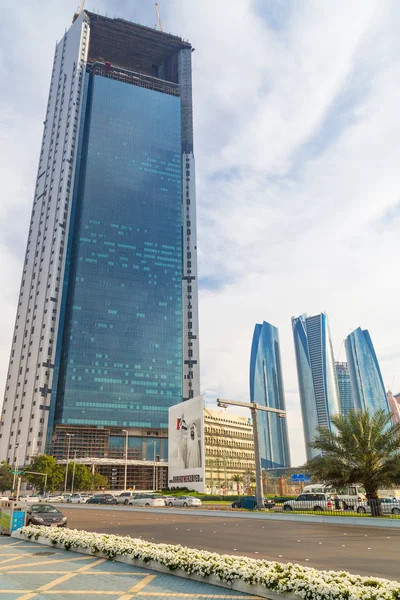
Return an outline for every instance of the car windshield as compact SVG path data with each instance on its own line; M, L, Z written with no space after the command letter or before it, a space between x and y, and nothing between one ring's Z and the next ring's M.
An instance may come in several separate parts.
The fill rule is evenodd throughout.
M36 505L32 505L31 510L33 511L31 512L44 513L58 513L59 511L54 507L50 505L44 505L38 504Z

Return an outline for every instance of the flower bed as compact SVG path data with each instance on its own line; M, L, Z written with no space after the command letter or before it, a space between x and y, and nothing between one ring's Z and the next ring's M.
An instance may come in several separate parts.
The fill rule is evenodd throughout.
M172 571L178 570L188 576L203 577L214 576L223 587L237 588L235 583L246 584L250 593L258 594L260 589L265 590L263 594L264 598L267 590L281 594L295 594L308 600L400 600L400 583L378 578L357 576L346 572L322 571L289 563L287 564L238 556L224 555L186 548L179 545L157 544L127 537L74 530L52 528L41 526L25 526L17 532L20 536L33 540L45 539L68 550L81 550L95 554L102 554L111 559L123 557L124 561L131 560L137 565L138 560L149 567L149 563L158 563Z

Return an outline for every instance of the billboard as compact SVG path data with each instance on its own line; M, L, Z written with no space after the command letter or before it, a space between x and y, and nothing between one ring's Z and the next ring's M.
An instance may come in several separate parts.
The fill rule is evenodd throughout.
M205 469L204 446L204 403L203 396L199 396L181 403L169 408L168 447L168 484L169 488L180 487L186 487L191 490L205 492Z

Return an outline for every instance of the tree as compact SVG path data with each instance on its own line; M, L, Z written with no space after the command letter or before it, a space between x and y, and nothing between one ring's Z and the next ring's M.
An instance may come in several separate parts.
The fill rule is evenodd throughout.
M306 466L307 471L323 482L338 487L354 483L358 483L364 486L367 498L370 502L372 514L379 514L378 488L392 487L400 473L400 424L392 425L391 415L382 410L378 410L372 415L367 409L365 411L351 411L346 418L342 415L335 415L330 419L337 431L330 431L324 427L317 427L318 434L310 445L314 449L320 450L323 454L309 461Z
M12 475L10 465L6 461L2 460L0 464L0 491L3 493L12 489L14 476Z
M61 489L63 484L65 471L63 467L57 463L55 457L43 454L37 457L30 466L25 469L28 471L32 471L47 474L47 491L53 491L57 489ZM24 476L33 487L43 492L45 483L45 477L38 475L26 474Z
M96 490L103 488L107 488L108 486L108 478L100 473L96 473L92 478L92 488Z
M243 476L239 474L236 474L232 476L232 480L236 483L237 490L238 496L239 494L239 483L243 482Z
M69 488L72 489L72 479L74 479L74 490L91 490L92 477L91 470L85 465L77 463L70 462L68 468L68 476L67 480ZM75 464L75 470L73 469Z

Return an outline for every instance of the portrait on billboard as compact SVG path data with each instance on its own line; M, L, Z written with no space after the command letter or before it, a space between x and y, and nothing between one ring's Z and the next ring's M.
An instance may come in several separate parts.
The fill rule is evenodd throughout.
M182 484L189 483L200 484L203 488L204 470L204 460L203 455L204 433L203 429L204 413L204 404L203 397L200 396L174 406L169 409L169 465L170 483Z

